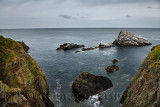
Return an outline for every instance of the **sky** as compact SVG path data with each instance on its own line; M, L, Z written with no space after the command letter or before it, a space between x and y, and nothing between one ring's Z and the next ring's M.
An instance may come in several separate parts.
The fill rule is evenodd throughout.
M122 28L120 27L127 28L160 28L160 0L0 0L0 29L3 29L8 28L10 29L15 28Z

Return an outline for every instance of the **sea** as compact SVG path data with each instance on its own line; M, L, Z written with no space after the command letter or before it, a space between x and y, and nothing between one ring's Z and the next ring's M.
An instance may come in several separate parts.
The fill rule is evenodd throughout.
M160 28L35 28L33 29L0 29L0 35L3 35L4 37L11 38L17 41L24 41L30 48L29 52L28 54L32 56L37 62L39 66L43 71L47 77L47 79L49 86L49 96L55 105L55 107L120 107L120 100L123 93L129 84L131 79L138 70L146 56L151 52L151 48L156 45L160 43ZM79 101L75 100L74 94L72 92L72 84L77 77L83 72L88 72L97 75L107 77L112 81L113 87L105 91L93 96L91 96L83 101ZM148 40L153 44L149 46L133 47L135 46L127 47L117 47L119 46L108 48L102 49L98 49L82 52L76 53L74 52L82 49L79 49L64 51L63 50L59 51L56 50L61 44L66 43L71 43L82 44L88 47L94 47L98 46L100 42L112 43L116 39L118 35L121 30L126 30L124 31L132 32L143 37ZM120 69L118 71L111 73L106 72L105 69L107 66L112 65L112 60L118 58L119 62L115 64L118 65ZM102 102L98 101L99 96L102 98Z

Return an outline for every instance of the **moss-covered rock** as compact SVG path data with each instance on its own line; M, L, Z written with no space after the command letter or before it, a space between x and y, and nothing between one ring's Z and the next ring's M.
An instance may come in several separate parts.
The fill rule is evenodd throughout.
M5 37L0 36L0 106L9 106L13 107L17 106L30 107L46 107L50 106L50 107L54 106L52 102L49 100L48 95L49 90L46 76L42 72L35 60L29 55L25 52L24 47L19 43L11 39L3 38Z
M160 105L160 45L156 45L158 46L154 46L151 50L152 50L151 54L150 52L147 57L143 62L137 73L135 75L131 80L131 81L128 87L124 93L120 101L123 107L159 107Z

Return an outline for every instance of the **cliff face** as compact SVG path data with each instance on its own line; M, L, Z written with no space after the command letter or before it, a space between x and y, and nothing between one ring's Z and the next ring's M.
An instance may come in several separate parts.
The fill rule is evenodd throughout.
M49 90L46 76L42 72L40 68L38 66L35 60L31 58L31 56L26 53L25 50L21 44L11 39L7 39L1 36L0 37L0 107L10 106L13 107L21 106L26 107L46 107L50 106L50 107L54 106L52 102L49 100L48 95Z
M160 105L160 45L156 45L158 46L155 46L151 49L152 51L143 62L137 73L135 75L131 80L131 81L128 87L124 93L120 101L123 107L159 107Z

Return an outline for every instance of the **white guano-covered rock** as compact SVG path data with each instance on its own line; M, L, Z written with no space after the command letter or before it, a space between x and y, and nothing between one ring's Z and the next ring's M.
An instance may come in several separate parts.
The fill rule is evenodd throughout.
M150 42L142 37L130 32L122 31L121 30L117 38L113 43L114 45L129 46L139 46L152 45Z

